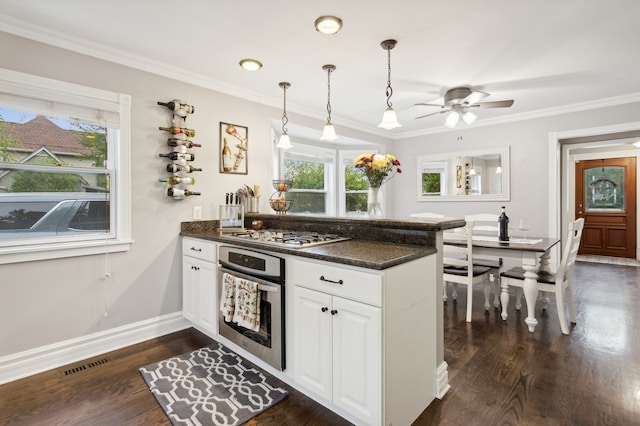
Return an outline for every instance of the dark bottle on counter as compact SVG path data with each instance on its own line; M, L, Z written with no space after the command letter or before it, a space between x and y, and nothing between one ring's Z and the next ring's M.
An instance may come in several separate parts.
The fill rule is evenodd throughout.
M195 130L176 126L171 126L173 127L159 127L159 131L160 130L166 131L172 134L184 134L188 137L194 137L195 135Z
M170 146L174 147L179 146L184 146L187 148L197 147L201 147L201 144L195 143L193 141L189 140L184 140L176 138L169 138L167 141L167 145Z
M171 164L167 164L166 169L168 172L173 173L181 172L191 173L195 171L202 171L202 168L199 168L188 165L177 164L175 163L169 163Z
M501 206L501 213L498 218L499 232L499 241L509 241L508 228L509 223L509 219L505 212L505 206Z
M191 153L171 152L170 153L164 154L159 154L160 157L164 157L168 158L172 160L177 160L182 159L188 161L194 161L195 159L195 155Z
M158 105L164 106L173 111L180 110L182 110L188 114L191 114L195 112L195 107L191 105L178 102L174 100L175 101L165 102L158 102L157 101Z

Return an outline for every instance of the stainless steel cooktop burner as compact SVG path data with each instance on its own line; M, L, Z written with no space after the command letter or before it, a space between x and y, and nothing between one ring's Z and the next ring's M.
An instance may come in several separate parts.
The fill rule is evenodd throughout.
M293 231L266 229L268 230L237 232L228 235L231 237L243 240L249 240L275 246L282 246L290 248L303 248L346 240L350 239L334 234L303 231Z

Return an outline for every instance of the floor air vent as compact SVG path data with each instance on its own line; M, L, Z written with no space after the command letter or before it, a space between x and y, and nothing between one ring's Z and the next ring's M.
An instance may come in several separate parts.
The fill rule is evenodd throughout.
M105 364L110 362L111 360L108 358L104 358L102 359L90 362L77 366L74 367L64 371L64 376L68 376L77 373L91 368L97 366Z

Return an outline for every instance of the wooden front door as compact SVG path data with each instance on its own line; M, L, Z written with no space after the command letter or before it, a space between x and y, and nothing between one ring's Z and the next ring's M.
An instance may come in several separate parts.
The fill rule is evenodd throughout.
M576 217L582 217L586 220L580 245L579 254L585 254L631 258L636 258L636 158L632 157L581 161L576 162L576 196L575 205Z

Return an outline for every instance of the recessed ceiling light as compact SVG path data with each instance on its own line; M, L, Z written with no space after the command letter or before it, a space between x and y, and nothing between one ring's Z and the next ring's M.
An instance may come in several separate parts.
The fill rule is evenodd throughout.
M262 64L260 61L253 59L244 59L239 62L239 63L242 68L249 71L255 71L259 70L262 66Z
M332 16L322 16L317 18L314 24L317 31L326 34L335 34L341 29L342 25L342 19Z

